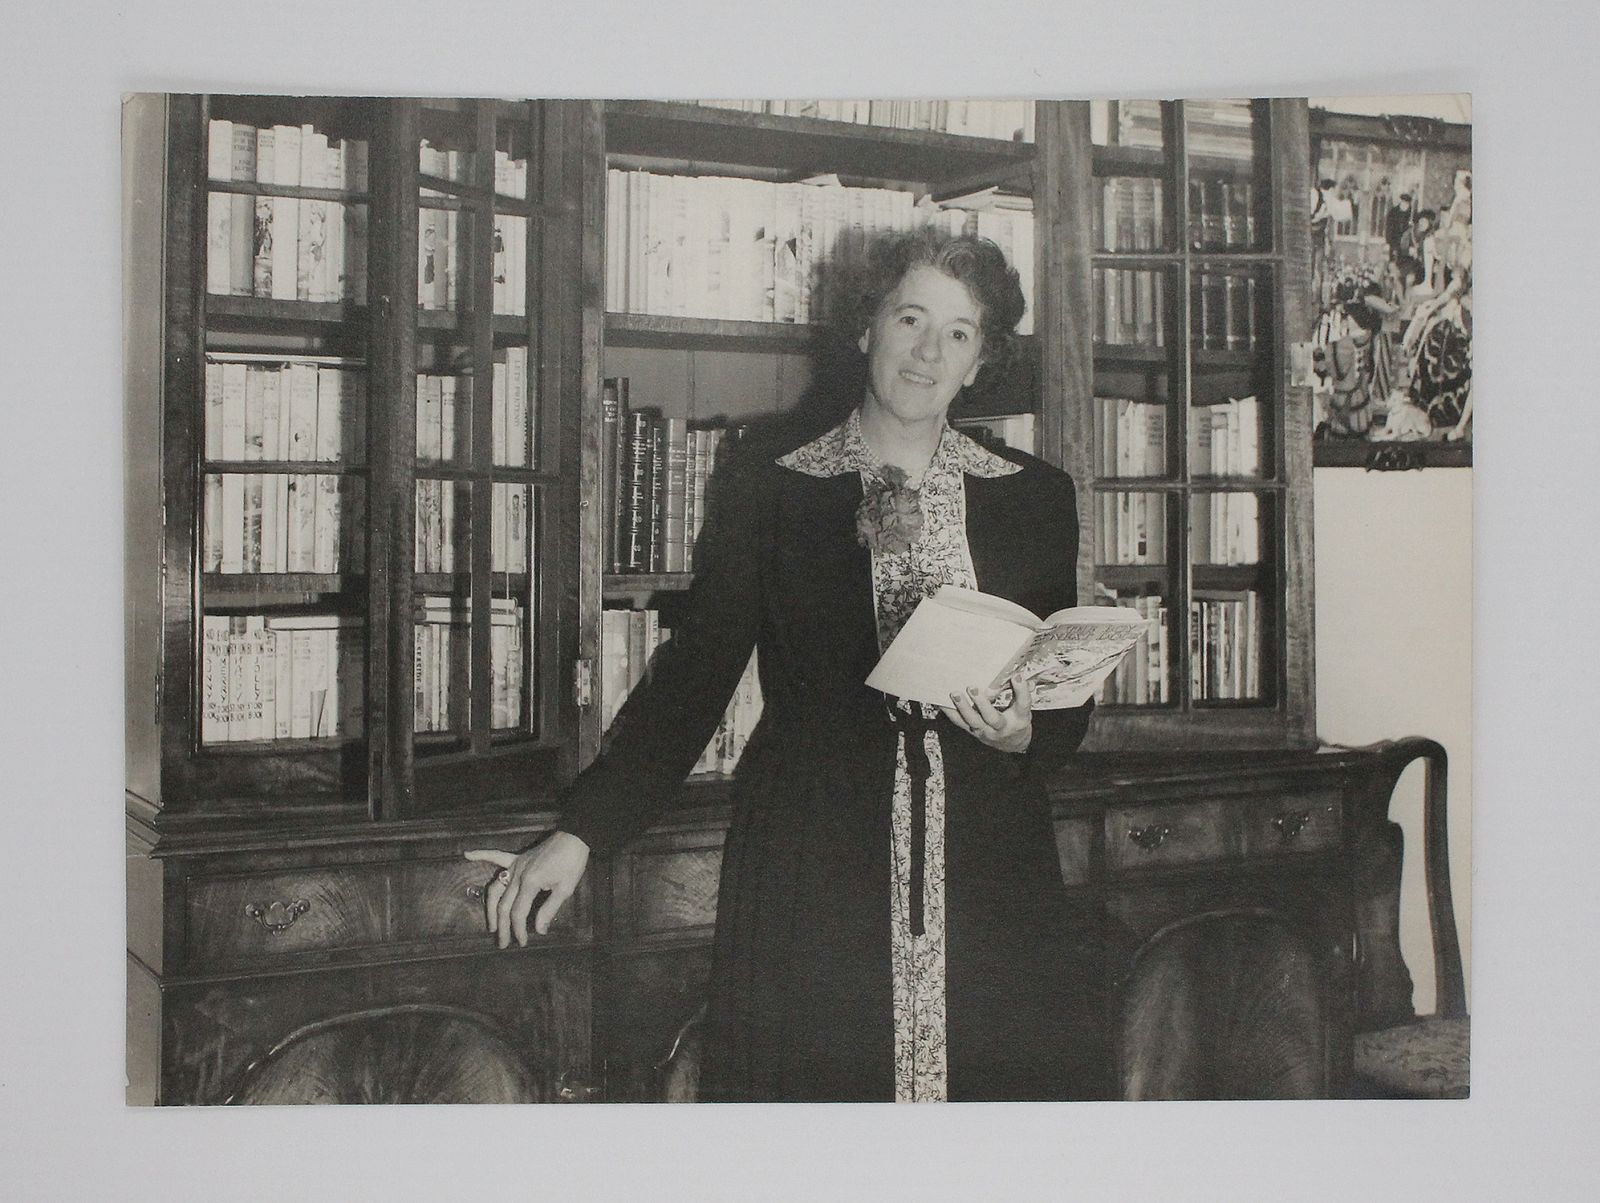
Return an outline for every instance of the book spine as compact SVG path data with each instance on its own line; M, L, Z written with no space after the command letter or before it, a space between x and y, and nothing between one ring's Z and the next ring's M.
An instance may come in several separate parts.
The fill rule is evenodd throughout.
M651 487L649 497L649 547L647 560L649 572L664 572L666 544L665 531L666 497L668 486L666 467L666 421L658 420L652 424L650 435L650 459Z
M426 372L416 377L416 410L415 455L419 462L430 463L440 459L442 448L442 398L441 377Z
M619 443L618 433L621 428L620 391L618 378L605 378L602 383L602 427L600 451L600 476L602 496L602 557L603 571L611 573L619 572L618 559L617 520L619 496L616 486L619 475L618 449Z
M261 476L260 553L259 572L279 572L279 547L281 532L281 494L282 475L275 473Z
M228 709L229 695L228 672L228 617L215 615L204 615L202 619L202 697L200 734L202 743L211 744L227 742L229 738Z
M252 292L259 297L270 297L272 292L273 232L273 197L263 195L255 198L253 233ZM275 131L269 127L257 131L256 146L256 183L274 183L275 159Z
M296 362L289 365L289 459L297 463L316 460L318 399L317 394L317 367L313 364Z
M220 459L231 461L240 461L246 458L246 420L248 379L246 365L239 363L222 364L221 424Z
M665 480L663 491L662 528L662 571L682 573L685 569L686 513L688 481L688 423L682 418L668 418L664 424L663 437L663 464Z
M228 193L208 192L207 197L206 222L206 291L211 294L230 295L232 290L233 197Z
M317 484L315 501L313 571L320 573L333 573L339 571L338 553L341 543L340 535L341 513L339 479L336 475L325 474L316 477Z
M511 466L526 466L529 461L530 427L527 362L527 348L513 347L507 350L506 371L506 399L507 461Z
M289 548L290 572L316 572L316 544L315 540L318 481L317 475L303 474L295 478L297 482Z
M507 571L513 574L523 574L527 573L528 549L528 492L526 486L506 485L507 505L507 527L506 531L507 551Z
M221 572L223 552L223 486L222 477L216 474L206 474L203 499L204 547L202 572Z
M292 197L273 196L271 200L273 230L271 272L271 295L273 299L297 300L299 228L299 200ZM273 164L272 183L279 185L298 186L300 182L300 155L301 131L298 126L279 125L274 127Z
M333 630L323 628L307 630L307 651L306 656L309 678L308 698L310 715L311 737L324 738L334 734L333 716L330 706L330 658L329 650L333 637Z
M343 403L343 371L337 368L322 367L315 369L316 403L316 454L320 461L338 462L344 458L342 440L344 432Z
M507 663L509 655L509 643L507 627L491 621L490 634L491 672L492 687L491 694L491 725L496 729L504 729L510 726Z
M684 502L684 530L682 571L693 571L693 550L699 523L700 508L703 503L703 453L706 431L690 429L687 433L687 457Z
M627 480L626 501L622 517L626 552L624 570L631 572L649 571L649 530L652 490L651 458L653 411L633 411L626 414L628 435Z
M205 369L204 420L204 435L205 455L208 460L215 461L223 458L224 372L224 365L216 362L207 362Z
M267 374L262 368L246 365L245 370L245 400L243 424L244 445L242 459L253 461L264 459L263 381Z

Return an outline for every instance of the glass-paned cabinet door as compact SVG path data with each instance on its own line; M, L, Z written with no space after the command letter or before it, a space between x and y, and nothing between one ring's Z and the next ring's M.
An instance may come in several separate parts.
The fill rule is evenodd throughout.
M1271 226L1268 190L1268 124L1265 101L1223 99L1183 101L1183 130L1186 155L1187 203L1186 236L1191 251L1269 251Z
M1091 438L1095 602L1135 608L1149 622L1148 636L1101 689L1101 705L1155 712L1271 704L1279 677L1276 653L1282 603L1277 559L1283 519L1281 466L1276 449L1282 398L1276 316L1283 267L1273 245L1269 105L1251 100L1161 101L1092 101L1089 111L1093 185L1090 191L1093 385Z
M1189 570L1187 617L1187 696L1196 709L1268 704L1275 701L1281 605L1276 550L1282 528L1280 469L1274 450L1282 401L1275 319L1281 266L1273 256L1268 106L1257 100L1184 101L1182 119L1187 187L1184 225L1189 253L1186 346L1189 385L1184 453L1184 548Z
M463 762L492 763L512 782L518 775L517 746L533 751L555 743L553 582L544 564L556 545L549 536L556 472L550 470L540 414L541 311L539 236L543 216L542 105L499 101L426 100L418 102L415 415L413 611L413 734L419 801L430 806L452 792L501 789Z
M204 135L202 291L193 309L198 316L195 682L192 745L200 754L199 792L235 796L269 792L352 801L366 796L361 743L366 733L369 587L367 542L369 389L366 330L368 171L376 125L369 103L321 98L214 96L199 102Z

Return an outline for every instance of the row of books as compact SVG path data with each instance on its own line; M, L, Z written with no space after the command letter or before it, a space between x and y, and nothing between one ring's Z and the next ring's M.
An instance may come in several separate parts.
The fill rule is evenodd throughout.
M1189 195L1188 236L1191 249L1199 251L1246 249L1255 246L1257 232L1254 188L1251 182L1228 177L1191 175L1188 186Z
M428 138L419 141L418 169L421 174L453 182L472 182L477 160L475 151L434 145ZM510 152L497 148L494 152L494 191L498 195L520 199L526 199L529 175L527 158L512 157Z
M602 472L604 507L603 564L612 573L693 572L694 547L708 510L708 494L718 460L729 440L742 436L743 428L706 425L691 426L685 419L664 417L659 409L632 405L628 377L606 378L602 390Z
M462 463L470 458L472 376L465 374L418 373L416 380L416 456L420 463ZM528 371L528 353L526 347L513 347L497 351L491 377L491 463L495 466L528 466L533 420Z
M1260 522L1259 499L1255 493L1214 493L1195 495L1191 500L1189 523L1190 558L1193 563L1219 565L1253 565L1260 561Z
M362 462L365 437L365 373L359 369L296 359L258 362L208 359L205 368L205 454L209 461Z
M359 618L329 615L287 616L234 616L206 614L202 617L200 738L203 744L330 737L361 734L363 713L364 623Z
M419 212L417 288L420 309L456 311L462 307L471 279L469 248L472 214L453 209L424 208ZM493 218L493 238L491 272L491 309L496 314L526 317L528 233L528 218L497 213Z
M821 322L842 298L837 293L874 234L931 225L994 239L1020 273L1030 313L1034 271L1033 214L992 200L975 208L964 205L940 206L900 190L846 187L830 176L806 183L781 183L737 178L677 176L614 169L608 172L606 297L609 309L619 312L787 323Z
M1141 402L1125 398L1095 397L1094 451L1096 475L1100 478L1158 477L1166 475L1168 470L1166 449L1167 409L1165 404Z
M422 595L416 601L413 636L414 731L421 732L464 732L471 727L471 601L446 596ZM496 597L490 601L490 627L491 729L517 729L523 725L524 684L529 674L524 651L534 643L525 636L525 610L520 600Z
M1032 100L958 99L840 100L788 100L700 100L703 106L774 115L804 117L893 128L936 131L1011 141L1033 142L1035 135L1035 106Z
M1257 397L1247 396L1189 410L1189 467L1192 476L1253 476L1260 472L1261 417Z
M1096 502L1096 562L1107 565L1143 565L1167 563L1167 496L1157 492L1118 491L1099 493ZM1188 535L1191 562L1212 565L1253 565L1260 561L1260 524L1259 499L1254 493L1197 493L1191 500Z
M207 200L207 291L214 294L319 302L364 299L366 290L367 252L367 205L333 199L210 191ZM263 128L213 119L209 129L208 174L212 180L365 192L367 187L367 143L357 140L332 141L309 125Z
M1162 704L1169 701L1167 610L1164 599L1158 596L1121 594L1103 587L1096 587L1101 604L1114 604L1136 609L1148 622L1147 637L1139 641L1102 685L1098 700L1105 704L1134 705Z
M1101 478L1161 477L1167 473L1166 442L1168 416L1166 404L1097 396L1094 451L1096 474ZM1253 476L1260 472L1261 419L1258 401L1253 395L1190 409L1188 440L1189 469L1192 476Z
M1217 272L1201 271L1194 277L1193 300L1194 310L1192 318L1198 347L1203 350L1253 351L1258 348L1258 285L1254 275L1240 272Z
M1253 591L1208 591L1190 601L1190 684L1192 697L1202 700L1241 700L1261 698L1262 629L1258 594Z
M1097 249L1107 251L1150 251L1162 249L1166 244L1164 211L1165 185L1162 179L1154 177L1109 177L1102 180L1095 196L1091 220L1093 243Z
M208 130L208 177L213 180L339 189L362 195L368 190L369 144L362 139L333 139L312 124L263 126L212 118Z
M1165 564L1167 560L1166 534L1167 526L1166 496L1160 493L1119 491L1098 493L1096 515L1097 563L1111 565L1134 565Z
M363 479L327 474L236 473L206 474L203 489L203 571L227 574L256 573L333 573L357 568L364 562L365 492Z
M419 211L417 269L418 306L424 310L457 311L465 307L470 297L472 213L465 210L424 207ZM492 313L515 316L526 316L528 235L527 217L495 213L492 226L491 301Z
M470 569L470 553L472 484L422 477L416 481L415 524L415 571L422 573L453 573ZM530 486L494 481L490 487L490 571L521 575L529 573L532 562L533 499Z
M1092 289L1096 307L1093 341L1098 345L1160 347L1165 346L1166 299L1165 272L1152 269L1097 267L1092 268Z
M652 656L671 636L671 630L663 626L659 610L602 610L601 677L601 730L607 730L630 692L644 679ZM762 713L763 701L759 680L756 655L752 654L717 728L692 771L696 773L728 773L734 770Z

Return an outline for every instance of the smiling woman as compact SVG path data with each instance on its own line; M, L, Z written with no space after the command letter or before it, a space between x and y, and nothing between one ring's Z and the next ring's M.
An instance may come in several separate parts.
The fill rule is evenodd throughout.
M883 696L863 682L921 599L947 584L984 589L1042 614L1074 604L1078 525L1072 480L1030 455L984 449L947 425L949 406L987 368L1005 359L1024 304L1016 273L993 242L924 230L883 240L869 253L851 332L866 359L866 389L847 419L816 440L734 460L702 537L686 618L613 722L610 746L573 785L557 833L520 856L493 850L471 854L505 868L486 898L501 943L525 942L532 904L546 894L532 925L541 934L576 887L592 850L612 851L644 830L667 806L712 732L755 646L766 709L739 767L734 814L722 865L701 1097L737 1100L924 1100L1100 1097L1109 1091L1088 922L1075 922L1062 882L1042 781L1082 740L1091 707L1031 713L1024 687L1004 710L978 685L939 707Z

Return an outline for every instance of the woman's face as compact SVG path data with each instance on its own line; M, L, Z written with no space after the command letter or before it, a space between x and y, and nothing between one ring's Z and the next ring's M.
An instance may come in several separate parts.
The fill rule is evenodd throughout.
M871 392L868 403L875 402L903 423L942 418L959 390L973 382L981 364L981 309L966 285L935 268L923 265L913 268L886 299L858 345L868 355Z

